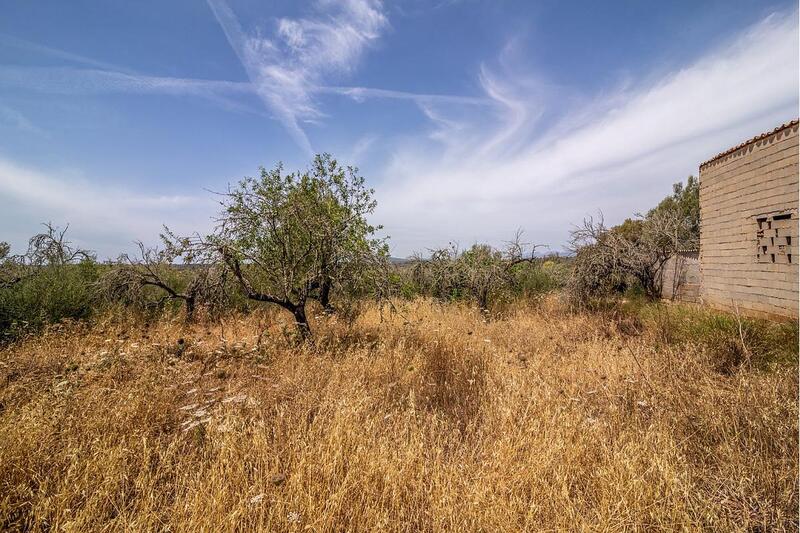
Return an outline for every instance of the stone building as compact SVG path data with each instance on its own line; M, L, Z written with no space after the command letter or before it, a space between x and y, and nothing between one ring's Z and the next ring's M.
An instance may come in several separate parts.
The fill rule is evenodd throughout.
M699 261L700 273L699 288L701 302L716 308L737 309L745 314L778 317L798 317L798 207L798 121L795 120L732 148L701 164L699 173L701 226Z

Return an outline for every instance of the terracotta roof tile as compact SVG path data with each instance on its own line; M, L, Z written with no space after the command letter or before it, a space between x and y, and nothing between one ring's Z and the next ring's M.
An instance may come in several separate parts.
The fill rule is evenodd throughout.
M751 144L775 134L787 128L797 126L800 121L796 119L783 124L768 132L763 133L725 151L720 153L708 160L700 164L700 169L722 157L726 156Z

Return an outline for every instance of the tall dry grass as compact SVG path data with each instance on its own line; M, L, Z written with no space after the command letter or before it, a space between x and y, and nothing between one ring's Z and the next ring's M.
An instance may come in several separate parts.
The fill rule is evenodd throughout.
M89 326L62 326L0 351L0 526L10 530L336 531L711 530L797 530L798 511L798 398L796 365L720 373L708 352L691 344L678 347L655 342L652 332L634 333L603 316L568 313L552 303L493 321L466 307L418 301L405 306L400 316L369 310L350 328L330 317L315 320L316 344L298 347L283 336L279 317L268 313L233 317L207 325L187 326L176 320L152 324L115 319Z

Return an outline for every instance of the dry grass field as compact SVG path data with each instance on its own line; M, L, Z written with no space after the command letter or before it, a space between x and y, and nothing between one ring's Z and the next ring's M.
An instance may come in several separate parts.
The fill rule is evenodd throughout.
M0 350L0 524L4 530L61 531L336 531L797 530L798 513L798 376L795 362L766 369L747 365L723 373L704 347L687 342L662 343L657 327L627 322L608 313L574 315L552 300L537 307L521 307L503 319L485 321L479 312L461 305L440 305L423 300L400 305L401 315L369 309L349 328L335 318L314 318L315 342L298 347L282 335L283 314L259 313L191 326L169 319L153 323L115 318L89 325L63 325Z

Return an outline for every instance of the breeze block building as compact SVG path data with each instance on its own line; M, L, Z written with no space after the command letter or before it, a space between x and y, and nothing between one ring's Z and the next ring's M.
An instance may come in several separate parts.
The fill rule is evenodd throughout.
M721 153L699 166L701 224L699 258L699 289L701 302L712 307L739 311L745 314L758 316L798 318L798 235L798 120L794 120Z

